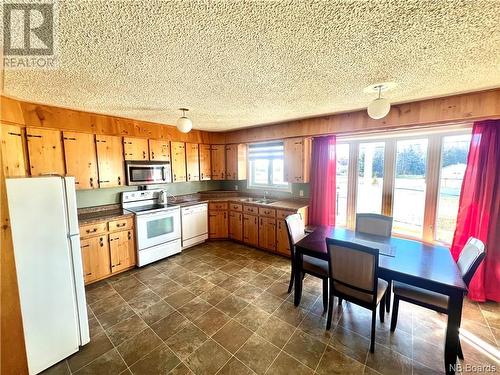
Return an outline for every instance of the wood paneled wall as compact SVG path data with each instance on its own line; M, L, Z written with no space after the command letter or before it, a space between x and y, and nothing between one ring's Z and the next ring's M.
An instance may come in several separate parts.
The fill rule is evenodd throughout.
M385 118L378 120L371 119L364 110L285 122L225 132L225 143L250 142L301 136L310 136L328 134L337 134L363 132L384 129L390 129L428 125L438 125L483 119L500 118L500 89L484 91L426 100L392 106L390 113Z
M215 140L223 141L223 133L211 133L197 130L193 130L187 134L179 132L175 126L142 121L63 108L26 102L2 96L0 104L0 121L4 123L30 127L40 127L106 135L138 137L198 143L210 143Z

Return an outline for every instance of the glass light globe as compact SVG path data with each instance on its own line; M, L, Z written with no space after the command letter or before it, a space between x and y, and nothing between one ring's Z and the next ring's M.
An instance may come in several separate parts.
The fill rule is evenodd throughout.
M177 128L180 132L184 133L188 133L192 128L192 122L188 117L182 116L177 121Z
M368 105L367 111L369 116L373 119L380 119L384 117L389 113L390 109L390 102L385 98L378 98L374 100Z

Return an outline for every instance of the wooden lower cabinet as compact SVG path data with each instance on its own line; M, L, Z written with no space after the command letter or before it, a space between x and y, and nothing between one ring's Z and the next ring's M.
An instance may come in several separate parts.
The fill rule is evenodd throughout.
M109 245L108 240L108 235L101 236L95 237L80 240L84 278L86 284L103 278L111 274Z
M276 239L276 251L281 254L283 255L290 256L290 249L287 229L286 225L285 220L277 220Z
M243 215L241 212L231 211L229 213L229 238L238 241L242 241L243 239Z
M133 219L129 217L116 220L93 223L80 225L80 230L81 238L80 243L85 285L108 277L114 274L130 269L136 265L136 251L134 234Z
M276 251L276 219L267 217L259 217L259 247L272 251Z
M254 215L243 214L243 242L249 245L255 246L259 246L259 230L258 217Z
M228 238L228 212L225 210L209 210L209 239L221 239Z
M135 257L135 251L133 231L129 230L127 231L122 231L109 234L109 238L111 263L111 272L116 273L127 269L136 264Z

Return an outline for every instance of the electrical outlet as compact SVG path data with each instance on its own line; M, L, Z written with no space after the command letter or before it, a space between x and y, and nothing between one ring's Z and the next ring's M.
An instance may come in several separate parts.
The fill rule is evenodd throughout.
M302 190L299 191L299 196L302 197L304 196L304 191Z
M234 186L234 187L236 191L239 190L239 186L237 185Z

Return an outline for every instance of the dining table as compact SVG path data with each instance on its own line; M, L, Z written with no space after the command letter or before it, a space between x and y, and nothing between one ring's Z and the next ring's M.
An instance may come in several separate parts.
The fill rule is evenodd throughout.
M308 234L295 245L295 258L293 264L295 269L294 292L294 303L296 307L300 304L302 289L302 281L301 272L303 256L305 255L328 261L329 257L325 240L329 238L362 244L374 248L379 248L379 277L388 281L397 281L446 295L449 297L448 308L448 315L445 342L444 361L446 374L454 374L456 368L463 299L467 291L467 287L458 268L448 248L441 246L393 236L388 238L356 232L345 228L328 226L318 226Z

